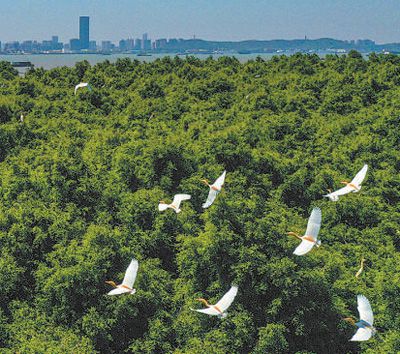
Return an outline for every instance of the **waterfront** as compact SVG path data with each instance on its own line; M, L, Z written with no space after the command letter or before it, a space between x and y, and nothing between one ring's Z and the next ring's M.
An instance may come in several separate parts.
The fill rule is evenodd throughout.
M5 55L0 55L0 61L20 62L25 61L31 62L35 68L43 67L45 69L49 69L62 66L74 66L76 62L87 60L91 65L108 60L111 62L115 62L119 58L129 58L132 60L137 60L151 62L157 59L167 56L173 57L177 55L176 53L171 53L153 54L150 56L139 56L135 54L124 54L120 53L107 55L99 54L27 54ZM266 60L274 56L283 54L290 55L290 53L252 53L248 54L228 53L221 54L189 54L192 56L203 59L209 57L218 58L224 56L236 56L240 62L245 62L251 59L257 58L258 56ZM327 53L319 53L320 56L324 56ZM187 55L178 55L183 58Z

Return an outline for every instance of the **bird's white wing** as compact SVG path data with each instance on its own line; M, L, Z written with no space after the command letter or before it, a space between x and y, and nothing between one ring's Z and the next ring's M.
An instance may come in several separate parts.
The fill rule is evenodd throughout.
M317 207L313 208L313 209L308 221L307 227L305 235L310 236L312 236L316 241L320 229L321 223L321 209Z
M191 199L191 195L185 194L176 194L174 197L172 204L178 209L179 209L180 204L182 201Z
M167 209L169 205L164 203L159 203L158 207L159 211L163 211Z
M353 191L354 189L351 187L346 185L346 186L338 190L331 193L329 194L339 196L347 194Z
M307 240L302 240L302 241L298 246L293 253L294 254L299 256L304 255L310 251L313 247L316 244Z
M220 192L213 189L211 187L206 201L202 206L203 208L207 208L212 205L214 201L219 193Z
M225 312L230 306L234 300L235 297L238 291L238 287L236 286L232 286L228 292L221 298L215 306L216 306L223 312Z
M139 265L137 260L136 259L132 259L132 260L126 271L122 284L130 288L132 288L136 278L138 270Z
M359 328L350 340L351 341L365 341L371 338L372 334L372 330L368 328Z
M76 91L80 88L86 87L87 86L91 89L88 83L80 83L76 85L75 87L75 91L74 91L76 95Z
M116 288L107 293L107 295L118 295L123 294L129 292L130 292L129 289L119 287L117 288Z
M191 308L192 311L195 311L209 315L220 315L220 314L217 310L212 307L208 307L210 308L202 309L195 309Z
M353 184L357 186L361 184L363 181L366 175L368 169L368 165L366 164L365 164L362 169L358 172L351 182Z
M221 176L220 175L214 183L213 186L217 187L218 189L222 188L223 185L225 180L226 172L227 171L224 171Z
M374 321L374 319L372 309L370 304L367 298L363 295L357 295L358 308L359 314L360 319L363 320L372 326Z

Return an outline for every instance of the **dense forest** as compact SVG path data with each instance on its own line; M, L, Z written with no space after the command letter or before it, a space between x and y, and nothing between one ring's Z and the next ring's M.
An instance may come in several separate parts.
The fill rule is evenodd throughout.
M149 63L120 59L115 64L108 61L91 66L84 60L71 68L33 69L21 77L6 61L0 64L0 353L173 353L177 354L292 353L302 354L351 353L400 353L400 130L400 56L371 54L367 60L355 51L343 56L297 55L274 57L266 62L260 58L243 63L231 57L201 59L168 57ZM369 342L349 342L356 329L342 318L357 315L357 294L364 294L371 302L378 332ZM304 233L310 213L315 206L322 209L321 245L302 257L292 254L299 242L286 234L290 231ZM189 310L203 306L195 298L204 297L214 304L234 283L240 288L226 318L211 317ZM132 257L140 261L135 295L107 296L109 279L120 282ZM361 191L343 196L335 203L322 196L330 189L339 189L343 180L351 180L364 164L370 166ZM209 190L200 179L215 180L226 169L225 185L212 206L202 209ZM191 199L182 203L182 213L157 210L159 200L171 201L175 193L190 193ZM93 90L82 88L74 95L74 86L80 82L89 82ZM366 259L363 273L355 278L362 256Z

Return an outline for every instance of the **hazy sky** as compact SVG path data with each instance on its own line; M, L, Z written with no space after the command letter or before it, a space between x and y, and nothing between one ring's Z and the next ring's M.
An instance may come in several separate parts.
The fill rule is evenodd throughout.
M31 39L43 40L53 35L59 35L61 42L78 37L78 16L83 15L90 15L90 39L116 41L122 38L138 37L146 31L150 38L188 38L194 35L198 38L213 40L272 39L282 38L286 39L303 38L305 34L309 38L330 37L340 39L353 39L370 38L380 43L387 42L400 42L400 0L277 0L273 1L261 0L178 0L174 1L162 0L34 0L0 0L0 41Z

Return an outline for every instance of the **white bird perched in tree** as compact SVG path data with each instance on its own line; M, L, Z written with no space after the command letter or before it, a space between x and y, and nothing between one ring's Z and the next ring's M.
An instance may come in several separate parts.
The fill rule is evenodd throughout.
M182 201L191 199L191 196L187 194L176 194L174 197L173 201L171 204L167 204L163 201L160 201L158 207L159 211L163 211L169 208L173 209L177 213L181 212L181 210L179 207Z
M82 82L78 84L75 87L74 94L76 95L77 90L80 88L87 87L89 90L90 91L92 90L91 86L87 83L84 83Z
M350 340L351 341L365 341L369 339L376 333L376 329L373 325L374 319L372 309L370 304L367 298L363 295L357 295L358 310L360 319L357 323L352 317L345 318L344 320L359 328Z
M365 164L362 169L358 172L351 182L344 181L340 182L347 185L346 186L336 191L332 192L329 190L330 194L324 195L324 197L328 197L331 201L338 201L340 196L347 194L351 192L355 193L360 191L361 187L361 183L362 183L366 175L368 169L368 165L366 164Z
M294 254L299 256L304 255L310 251L315 245L319 248L321 241L317 239L321 224L321 209L317 207L313 209L308 221L306 232L304 236L300 236L294 232L289 232L288 235L293 236L301 240L300 245L295 249Z
M200 181L204 182L210 189L206 202L202 205L203 208L207 208L212 205L218 194L220 193L225 180L226 172L225 170L212 185L209 184L208 180L204 179Z
M203 303L208 307L205 309L195 309L191 308L192 311L196 311L202 313L212 316L217 316L224 319L227 315L227 309L229 308L238 292L238 286L233 285L227 293L214 305L209 304L207 300L201 298L195 299Z
M133 258L125 273L125 275L122 284L118 285L113 281L106 281L107 284L109 284L115 288L109 292L108 291L108 295L117 295L126 293L133 294L136 292L136 289L133 289L133 285L135 281L137 274L139 265L137 260Z

